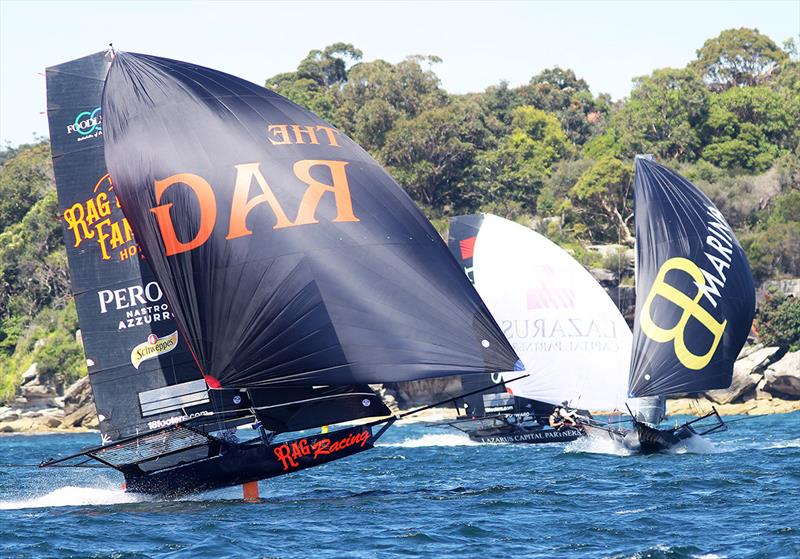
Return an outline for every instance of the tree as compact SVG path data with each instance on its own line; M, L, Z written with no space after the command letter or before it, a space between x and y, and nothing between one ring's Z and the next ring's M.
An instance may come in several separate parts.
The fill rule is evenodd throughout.
M653 153L664 159L676 159L680 161L692 161L696 159L701 149L700 127L706 119L709 108L709 95L701 79L692 70L667 69L655 70L651 76L635 78L635 87L629 99L613 119L614 135L628 158L641 153Z
M572 153L573 148L555 116L544 111L528 106L521 106L513 110L510 134L501 139L498 147L481 155L478 159L480 182L485 202L496 204L507 199L528 205L532 214L535 208L536 199L545 180L550 174L554 164Z
M787 295L773 288L768 291L764 299L759 306L755 319L755 325L760 341L767 346L778 346L784 350L793 351L800 349L800 300L796 297Z
M704 158L720 167L728 169L736 168L757 172L765 170L794 143L796 124L800 116L800 100L763 86L733 88L711 96L709 116L703 127L704 138L707 144L702 153Z
M697 60L691 65L700 71L705 81L712 90L720 91L737 86L751 86L766 83L783 63L788 61L789 56L767 36L760 33L757 29L741 28L725 30L718 37L707 40L697 52Z
M569 203L564 209L573 214L570 221L577 226L576 233L586 235L594 241L623 242L632 245L634 240L628 224L632 217L632 186L633 168L617 159L610 156L599 160L582 175L569 192Z
M303 61L298 65L297 74L300 79L306 78L312 80L321 87L328 87L345 82L348 78L347 71L347 61L359 61L363 55L362 51L347 43L338 42L321 50L311 50Z
M476 154L484 147L488 132L481 118L481 110L477 103L464 99L453 99L449 105L426 110L415 117L399 120L387 135L382 155L388 170L417 202L435 216L452 211L471 210L477 206L471 173Z
M556 68L547 69L532 77L529 84L514 90L519 105L528 105L549 112L555 113L569 139L579 145L584 143L594 134L598 132L598 128L602 123L610 108L610 101L607 96L593 97L585 80L577 78L573 70Z
M366 149L376 151L382 148L387 134L401 118L411 119L423 112L447 104L448 95L440 88L438 76L432 71L422 69L421 62L435 63L440 60L435 57L418 57L410 57L395 65L381 60L357 64L350 69L347 81L337 93L337 119L344 131Z

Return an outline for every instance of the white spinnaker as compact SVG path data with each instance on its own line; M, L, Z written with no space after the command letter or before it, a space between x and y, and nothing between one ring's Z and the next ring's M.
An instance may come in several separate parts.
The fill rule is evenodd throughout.
M473 259L475 286L522 361L529 376L509 385L515 395L551 403L569 402L572 407L595 410L625 409L632 340L631 331L613 302L596 280L565 251L541 235L519 224L488 214L484 218L476 240ZM506 377L520 374L510 372Z

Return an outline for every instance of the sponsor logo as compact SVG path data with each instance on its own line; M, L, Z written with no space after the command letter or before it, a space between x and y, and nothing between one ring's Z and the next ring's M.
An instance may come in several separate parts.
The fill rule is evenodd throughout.
M699 370L707 366L716 350L724 332L727 320L720 323L704 308L699 303L705 293L700 287L692 298L666 281L667 274L672 271L681 271L689 275L695 284L706 285L704 275L700 268L690 260L683 258L671 258L662 264L642 308L640 316L640 327L645 336L659 343L673 342L676 358L688 369ZM652 308L657 295L680 308L682 312L675 326L668 328L663 328L657 325L652 316ZM696 354L686 346L686 329L690 318L695 319L695 323L702 325L712 336L710 346L705 354Z
M596 320L581 318L554 319L550 318L536 318L538 319L500 320L501 329L517 353L526 352L618 352L621 348L618 339L616 324L613 320Z
M99 300L100 313L105 314L110 310L125 311L125 318L118 321L118 330L147 325L161 321L167 321L174 318L166 302L162 302L163 293L158 283L154 281L143 285L138 284L114 290L101 290L97 292Z
M538 441L569 438L581 436L581 432L574 429L566 429L561 431L555 430L544 430L539 432L515 435L488 437L481 438L481 441L488 443L504 443L515 442Z
M99 246L102 260L109 260L116 256L121 262L139 253L138 248L127 220L122 213L119 203L113 190L113 185L110 175L107 173L98 179L93 189L93 196L82 202L77 202L63 212L63 216L67 226L73 237L73 247L78 248L86 241L93 241Z
M176 424L189 419L202 416L211 416L214 414L207 410L202 411L184 415L180 415L158 420L151 421L147 424L149 429L156 429L165 427Z
M177 346L178 340L177 330L171 334L160 338L153 334L149 335L147 341L135 346L131 352L131 362L137 370L142 362L154 358L172 351Z
M706 206L706 235L703 253L705 259L700 264L683 257L672 258L664 262L660 268L640 313L640 327L645 336L659 343L672 342L676 356L682 365L691 370L700 370L708 365L716 352L725 330L727 319L720 321L712 314L718 307L719 301L723 299L728 273L733 261L732 256L736 249L733 233L719 210L711 206ZM654 321L652 308L658 297L676 306L682 311L675 325L670 328L661 327ZM707 352L695 353L686 346L687 335L694 340L701 337L697 324L710 335ZM675 284L681 272L689 277L696 290L694 294L688 294ZM693 325L687 334L688 324Z
M102 120L101 107L93 108L95 109L83 111L77 114L73 122L66 126L67 136L75 134L78 142L86 140L90 138L95 138L102 135Z
M367 430L352 432L338 439L328 437L312 439L305 438L284 443L274 448L274 452L277 458L281 463L284 471L300 467L299 459L306 458L316 460L321 456L333 455L352 447L363 448L371 438L371 433Z

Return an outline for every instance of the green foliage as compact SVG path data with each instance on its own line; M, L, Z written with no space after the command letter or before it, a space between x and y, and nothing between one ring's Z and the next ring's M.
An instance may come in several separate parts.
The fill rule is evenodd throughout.
M482 120L480 108L474 101L455 99L449 105L426 110L415 117L400 120L387 136L382 154L388 169L403 187L435 216L440 211L456 212L477 207L478 203L470 181L472 169L476 154L484 147L488 132Z
M529 213L534 211L539 192L556 163L572 154L573 148L559 122L553 115L530 106L521 106L513 110L510 131L508 135L501 139L499 145L494 149L483 153L478 159L478 168L484 200L488 203L500 204L507 200L522 204L528 208Z
M703 127L706 145L701 152L705 159L722 168L764 172L791 145L800 113L800 102L793 96L787 96L763 86L741 88L734 88L711 96L709 115Z
M613 157L606 157L597 161L584 173L569 191L570 205L567 212L568 221L572 223L578 236L596 242L619 242L632 243L633 239L628 223L631 219L633 166Z
M760 341L767 346L777 346L790 351L796 351L800 349L800 299L793 296L788 296L775 289L770 289L759 306L755 319L756 330Z
M625 155L631 157L636 154L653 153L662 159L676 159L680 161L692 161L696 159L701 149L700 127L707 118L709 107L709 93L699 76L689 69L667 69L655 70L651 76L637 78L629 100L614 117L613 124L616 135Z
M751 86L761 84L769 80L782 64L788 61L788 54L783 51L767 36L760 33L757 29L741 28L725 30L718 37L707 40L697 52L697 59L692 65L702 73L704 79L712 90L722 90L738 86Z
M9 355L0 354L0 402L12 399L20 382L20 374L35 362L39 373L45 375L54 375L65 383L70 383L87 373L83 350L75 339L75 333L78 327L77 315L75 311L74 302L71 301L62 309L44 308L32 319L30 323L18 336L14 352Z

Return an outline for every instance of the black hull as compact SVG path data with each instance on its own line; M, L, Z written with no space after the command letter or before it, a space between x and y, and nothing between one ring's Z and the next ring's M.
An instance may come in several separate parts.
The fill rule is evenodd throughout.
M636 423L633 429L629 430L616 429L594 426L584 426L588 436L601 439L609 439L635 454L646 455L669 451L685 440L698 434L687 424L671 429L656 429L641 423Z

